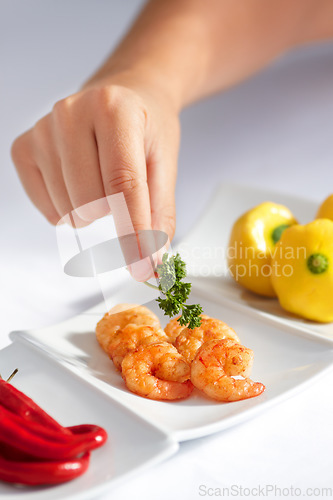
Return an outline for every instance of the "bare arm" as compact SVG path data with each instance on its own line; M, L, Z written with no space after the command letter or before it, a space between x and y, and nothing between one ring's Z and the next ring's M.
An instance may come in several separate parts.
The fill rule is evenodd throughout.
M333 3L328 0L150 0L129 32L110 58L90 81L95 82L104 77L123 72L128 72L141 75L143 80L164 89L167 95L172 97L178 108L214 92L219 91L231 86L257 71L283 52L297 45L333 37Z

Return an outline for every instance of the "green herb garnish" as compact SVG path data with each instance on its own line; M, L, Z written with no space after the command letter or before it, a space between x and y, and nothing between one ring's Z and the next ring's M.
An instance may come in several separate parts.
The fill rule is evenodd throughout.
M156 270L159 280L159 286L157 287L146 282L146 284L157 289L163 294L165 298L159 297L156 299L160 308L164 311L164 315L171 317L181 313L178 322L183 326L192 329L201 325L201 315L203 311L202 307L198 304L187 305L186 303L191 291L191 283L182 282L181 280L186 277L186 265L178 253L174 256L169 257L166 252L162 258L162 264L158 265Z

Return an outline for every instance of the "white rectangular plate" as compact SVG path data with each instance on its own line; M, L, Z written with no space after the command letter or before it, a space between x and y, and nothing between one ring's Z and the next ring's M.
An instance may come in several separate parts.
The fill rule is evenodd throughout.
M267 389L263 394L253 399L231 403L219 403L206 398L196 389L187 400L176 402L161 402L145 399L128 391L119 373L114 367L112 362L102 350L96 340L94 330L101 313L92 310L56 326L37 331L22 332L11 335L15 339L33 343L68 369L109 396L111 400L117 401L163 431L177 441L182 441L207 435L237 424L276 402L287 397L333 365L333 351L317 340L296 336L281 324L267 324L258 317L248 315L246 311L241 311L194 294L191 295L191 302L200 302L208 315L222 319L236 330L243 344L254 350L255 358L251 379L265 383ZM155 301L147 304L160 318L162 325L166 323ZM97 306L95 310L100 310L103 306Z

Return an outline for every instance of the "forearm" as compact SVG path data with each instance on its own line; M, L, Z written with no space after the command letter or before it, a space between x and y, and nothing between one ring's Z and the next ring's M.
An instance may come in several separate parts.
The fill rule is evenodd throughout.
M145 7L127 35L106 63L88 83L118 74L127 75L135 74L135 78L163 90L179 109L191 102L204 96L232 85L245 78L264 66L281 53L298 44L327 37L333 32L333 24L329 14L333 15L333 2L328 0L150 0Z

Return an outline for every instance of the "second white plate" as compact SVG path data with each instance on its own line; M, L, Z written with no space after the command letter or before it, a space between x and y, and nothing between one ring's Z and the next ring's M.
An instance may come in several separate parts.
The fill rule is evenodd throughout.
M189 275L194 286L197 290L204 291L206 297L227 303L231 307L245 311L267 321L283 325L296 335L313 337L333 346L333 323L322 324L306 320L286 312L279 304L278 300L262 297L253 293L238 285L231 278L228 271L226 259L228 243L232 227L237 218L251 208L265 201L271 201L285 205L290 209L300 223L304 224L314 219L318 205L312 201L282 193L252 187L229 184L224 184L218 188L209 206L193 229L181 242L177 248L187 264ZM200 278L198 283L196 277Z

